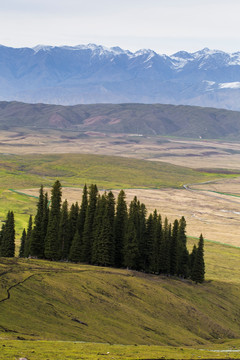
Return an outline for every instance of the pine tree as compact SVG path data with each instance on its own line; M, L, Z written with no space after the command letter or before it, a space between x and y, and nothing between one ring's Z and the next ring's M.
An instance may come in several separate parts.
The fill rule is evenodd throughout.
M14 257L15 251L15 232L14 215L12 211L8 211L7 218L5 223L3 227L2 226L1 247L1 256L4 257Z
M138 269L139 265L139 257L140 257L139 253L136 230L133 222L130 220L128 223L128 227L127 231L126 242L124 248L124 264L127 268L132 269Z
M30 245L30 249L29 251L30 255L35 257L42 258L44 257L44 245L45 235L43 238L43 229L44 209L44 197L43 186L41 185L39 193L39 198L37 206L37 212L34 221L34 225L33 230L31 236Z
M73 262L79 262L81 258L82 249L82 245L80 236L78 232L78 230L77 229L73 239L70 250L69 256L69 260Z
M179 223L177 219L174 222L174 223L171 236L170 247L170 274L172 275L176 275L177 273L177 268L178 262L177 264L178 258L178 229Z
M46 259L53 260L58 260L59 258L59 241L58 243L59 238L58 236L60 219L61 213L61 195L62 197L61 185L59 181L57 180L54 184L52 188L51 195L51 207L50 211L46 237L45 242L45 255Z
M77 224L79 212L79 206L77 202L74 204L72 204L70 209L69 216L69 230L70 246L72 242L77 229Z
M122 189L119 193L117 200L116 213L114 230L115 248L115 266L118 267L122 267L123 265L123 250L126 238L126 234L128 217L126 200L126 196L125 193Z
M68 204L67 200L65 200L62 205L61 212L59 227L59 238L58 240L60 248L59 249L59 258L64 260L68 259L71 244L70 241L70 228L69 219L68 208Z
M154 273L159 273L160 269L160 261L161 257L160 253L161 249L163 235L162 237L162 227L161 216L157 214L155 210L153 218L154 222L153 235L153 246L150 261L150 271Z
M105 209L104 214L102 220L102 225L98 243L99 245L98 260L98 264L104 266L113 266L114 264L114 236L113 229L109 215L109 210L108 205L107 203Z
M109 191L107 195L107 200L106 207L103 218L102 237L104 237L104 233L108 235L105 239L104 244L105 252L104 250L105 256L105 260L106 266L111 265L109 266L114 266L115 264L115 246L116 248L114 232L115 224L115 198L112 192L113 191ZM107 256L110 259L106 259Z
M166 216L164 223L164 227L163 228L161 245L160 252L160 265L159 267L160 273L169 274L170 270L170 237L169 239L170 233L170 225L168 222L168 220Z
M26 232L24 227L21 238L21 243L19 251L19 257L22 258L24 257L24 251L26 239Z
M142 255L142 262L143 264L142 269L147 272L152 271L154 271L155 266L154 265L155 261L154 256L157 253L154 253L154 243L156 232L155 233L156 227L156 212L154 217L152 213L151 213L148 218L146 224L146 237L144 253Z
M130 204L128 223L126 239L126 241L124 245L124 265L128 268L137 270L138 268L139 270L140 262L140 258L138 237L139 227L140 222L139 221L139 214L140 204L136 197L136 195Z
M85 220L87 211L88 203L88 193L86 183L83 189L81 206L80 207L79 213L77 221L77 229L80 236L82 236L83 233Z
M98 191L97 186L92 184L89 189L89 204L87 209L85 223L84 222L83 239L83 248L81 261L89 263L91 263L92 254L93 234L93 226L96 207Z
M141 270L145 270L147 266L146 265L146 246L147 240L146 231L146 214L147 212L145 204L141 203L138 202L136 208L138 216L138 219L136 223L137 229L137 239L139 255L139 262L138 269ZM151 258L151 255L149 255L148 259L148 261L150 256Z
M29 257L30 253L30 245L32 233L32 215L30 215L29 218L27 230L26 235L26 237L24 251L24 256L25 258Z
M177 275L186 278L188 278L189 274L189 253L187 249L186 242L187 244L186 229L186 221L184 217L182 217L179 222L178 233L177 241L178 245L178 268Z
M45 248L45 242L47 231L49 216L49 204L48 193L46 192L44 196L43 211L42 227L41 232L42 232L41 237L44 244L44 250Z
M100 242L103 225L103 219L107 204L107 197L105 192L101 197L99 194L97 201L93 225L93 240L91 256L91 260L92 264L100 265L100 250L101 252L100 246Z
M197 252L197 246L194 244L191 254L189 256L190 272L190 277L192 280L194 265L195 261Z
M199 238L199 241L196 254L195 257L193 269L192 274L192 280L196 282L197 283L203 283L204 281L205 272L204 253L204 240L202 234L201 234Z

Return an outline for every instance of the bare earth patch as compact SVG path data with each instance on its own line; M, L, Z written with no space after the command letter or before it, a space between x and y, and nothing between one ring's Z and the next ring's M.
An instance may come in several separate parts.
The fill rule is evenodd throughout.
M187 235L197 237L202 233L206 239L212 240L237 246L240 246L239 226L240 216L240 198L238 198L201 191L192 191L184 189L171 189L157 190L135 189L125 189L128 204L136 194L139 200L145 204L149 212L151 212L157 209L164 219L166 215L171 222L175 219L185 215L187 223ZM77 201L81 203L82 190L77 188L63 188L63 200L67 199L70 204ZM34 195L38 196L38 189L25 189L20 191L30 195ZM115 197L117 197L119 191L113 190ZM50 189L45 189L49 191Z

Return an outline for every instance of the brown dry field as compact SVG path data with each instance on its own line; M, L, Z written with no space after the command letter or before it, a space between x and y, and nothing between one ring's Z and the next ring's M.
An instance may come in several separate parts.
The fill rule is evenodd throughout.
M240 197L240 177L236 177L236 178L223 179L204 183L200 184L194 184L190 185L191 189L202 190L206 190L214 192L220 192L235 195Z
M145 204L149 212L151 212L157 209L164 219L165 215L172 222L177 218L185 216L187 223L187 235L197 237L201 234L207 239L229 244L236 246L240 246L239 226L240 214L240 198L233 198L228 196L205 192L192 191L184 189L145 190L141 189L125 189L128 204L136 194L139 200ZM81 203L82 190L77 188L63 188L63 200L67 199L70 203L77 202ZM24 189L19 190L30 195L38 196L39 189ZM116 198L119 191L112 190ZM44 189L49 191L51 189Z
M74 153L108 155L138 158L154 161L162 161L192 168L215 168L240 170L240 143L224 142L205 140L183 140L169 139L158 137L147 137L113 134L94 133L78 134L67 131L48 130L43 132L29 130L24 133L19 128L14 131L9 131L1 130L0 137L0 153L15 154L26 154L43 153L41 154Z

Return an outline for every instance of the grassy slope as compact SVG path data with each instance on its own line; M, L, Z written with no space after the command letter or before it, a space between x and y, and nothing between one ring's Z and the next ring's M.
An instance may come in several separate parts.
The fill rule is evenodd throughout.
M86 183L97 183L100 188L156 188L173 187L177 188L186 183L200 182L222 177L228 175L214 174L210 174L199 172L186 168L164 163L122 158L118 157L74 154L62 154L58 155L29 155L25 156L7 155L0 155L0 220L5 218L6 214L9 209L13 210L16 216L17 234L18 238L23 228L27 223L29 215L35 213L36 203L35 199L11 193L8 188L21 189L32 187L39 187L43 184L50 187L56 179L59 178L63 186L82 186Z
M0 272L1 278L0 299L6 298L7 293L6 289L26 279L26 281L10 290L10 299L0 303L0 329L2 337L15 339L19 336L28 339L44 339L102 342L129 344L191 345L195 346L199 344L203 345L222 339L240 337L239 303L240 291L240 270L239 266L240 250L227 246L206 242L207 281L202 285L196 285L191 282L144 274L125 270L33 260L12 260L2 259ZM86 324L81 324L73 319L81 321Z
M21 188L33 186L38 186L42 183L50 186L56 178L60 179L65 186L76 185L82 185L86 182L90 183L95 182L101 187L105 188L135 188L139 187L144 188L180 187L185 183L197 182L205 181L224 176L220 174L212 174L200 172L187 168L166 163L148 161L109 156L74 154L60 154L56 155L27 155L23 157L14 155L10 156L0 155L0 180L1 188L8 188L10 183L12 188Z

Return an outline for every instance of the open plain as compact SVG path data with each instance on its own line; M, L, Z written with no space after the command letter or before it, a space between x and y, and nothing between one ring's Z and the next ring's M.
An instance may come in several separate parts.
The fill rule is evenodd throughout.
M116 156L126 157L156 161L162 161L182 166L186 166L196 169L207 169L212 171L212 169L235 171L240 172L240 143L236 142L212 140L197 140L174 138L158 136L142 136L135 134L112 134L92 131L82 132L66 130L42 129L37 130L26 128L13 128L11 131L7 130L1 130L0 137L0 153L13 154L50 154L71 153L92 154Z
M10 131L2 130L0 137L0 152L7 157L11 154L20 154L25 165L19 164L19 168L32 175L40 175L39 181L35 181L31 184L38 184L42 182L47 186L50 182L50 178L59 178L66 187L63 192L63 198L67 198L70 202L81 201L81 192L80 188L83 183L96 182L101 188L116 189L125 188L128 202L130 202L135 194L141 202L145 203L149 211L156 209L161 213L163 217L167 216L171 221L184 215L188 225L187 231L188 235L197 237L202 233L205 238L233 245L240 246L239 234L240 202L240 175L240 143L214 140L194 140L178 139L155 136L141 136L125 134L111 134L92 132L77 132L51 129L41 130L15 128ZM100 170L98 163L102 166L104 161L100 158L93 163L91 158L86 158L85 163L79 162L79 171L76 176L79 180L73 178L72 173L73 166L68 170L66 164L71 162L75 158L75 168L79 161L77 154L90 154L110 156L112 160L104 167L104 171ZM139 172L132 173L130 181L129 177L134 165L130 158L147 160L152 164L156 163L156 167L166 164L165 173L166 179L162 182L162 173L154 173L154 165L150 168L142 165L142 172L146 174L140 178ZM51 162L44 158L44 168L30 164L28 170L26 165L28 156L36 154L36 159L40 159L39 156L65 154L61 161L58 159L49 171L46 170ZM174 183L174 169L167 168L169 163L191 169L197 169L199 176L191 178L184 176ZM18 182L13 188L28 194L38 195L38 187L21 186ZM128 164L121 165L115 156L129 159ZM151 182L147 179L151 176L156 179ZM25 183L30 185L29 176ZM183 185L189 185L184 190Z

